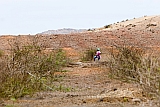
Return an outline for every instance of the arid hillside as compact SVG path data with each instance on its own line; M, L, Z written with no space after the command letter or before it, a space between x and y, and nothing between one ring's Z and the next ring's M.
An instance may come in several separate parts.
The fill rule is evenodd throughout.
M159 47L160 45L160 41L159 43L160 37L160 16L144 16L144 17L127 20L119 22L106 26L89 31L84 32L80 33L68 34L55 34L49 35L45 34L29 35L21 35L17 36L7 35L0 36L0 50L8 50L15 42L19 44L29 43L34 41L34 43L38 43L41 46L43 46L49 49L62 48L70 48L78 50L85 50L88 48L94 48L98 47L102 49L105 49L112 46L121 44L137 46L150 47Z
M139 47L143 49L154 49L159 51L160 43L160 16L145 16L140 18L136 18L119 22L99 28L94 29L79 33L65 34L48 34L26 35L17 35L19 36L6 35L0 36L0 52L7 54L13 49L17 46L17 48L24 45L33 45L42 47L46 53L52 50L61 48L66 51L66 55L71 59L67 66L66 66L61 70L64 72L54 71L53 77L54 81L50 82L53 88L49 87L50 91L42 91L34 93L32 96L27 95L19 98L0 99L0 106L5 107L63 107L152 107L159 107L159 101L152 97L147 96L146 92L155 93L158 97L157 90L159 86L159 75L156 73L160 71L159 68L158 62L154 62L155 58L150 60L146 59L142 60L138 58L139 53L135 54L133 53L129 54L125 51L123 56L117 55L120 60L113 59L113 62L119 61L119 63L113 63L108 60L108 58L113 56L106 54L109 50L114 48L111 47L124 46L122 45L129 46ZM13 74L17 74L21 72L27 71L27 75L33 70L37 72L35 68L40 68L36 65L44 65L44 68L49 64L40 60L39 60L37 56L33 52L38 49L37 47L34 51L32 50L30 54L32 56L28 62L28 60L24 62L23 60L27 59L29 57L22 57L19 62L11 63L7 63L15 60L7 60L6 64L2 61L6 62L2 58L1 64L1 68L4 73L6 73L6 69L2 66L5 65L9 68L9 65L13 65ZM101 49L102 55L101 53L102 58L98 61L83 61L81 54L88 49L92 50L97 48L97 47ZM139 81L137 82L123 82L121 77L124 77L129 75L129 79ZM50 69L44 69L42 71L46 72L46 77L52 75ZM112 78L115 74L119 74L121 70L120 80ZM51 63L51 68L56 65L57 61L55 57L53 57L56 63ZM47 56L43 58L48 62L53 61L47 59L48 54L44 54ZM25 55L26 51L22 51L21 55ZM127 67L124 71L119 69L121 69ZM60 54L54 56L61 57ZM28 77L38 77L32 75ZM31 65L35 65L32 69ZM65 60L60 60L61 63ZM7 69L7 70L12 71L12 69ZM33 58L37 59L32 61ZM44 84L47 89L49 88ZM40 64L41 61L44 64ZM13 77L8 75L7 77ZM154 79L151 79L152 75ZM48 81L42 79L48 83ZM115 53L114 49L112 52ZM36 63L35 61L40 61ZM16 78L20 76L15 76ZM18 86L20 86L18 81Z

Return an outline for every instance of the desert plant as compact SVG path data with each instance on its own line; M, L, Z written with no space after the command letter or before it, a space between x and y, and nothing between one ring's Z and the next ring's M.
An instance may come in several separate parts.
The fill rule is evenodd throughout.
M112 26L110 25L105 25L104 28L110 28Z
M111 77L114 78L131 82L135 82L139 84L144 90L144 93L145 91L147 95L157 96L155 97L160 99L160 61L159 57L152 54L147 55L147 53L146 55L143 49L142 49L131 47L118 47L116 48L117 52L116 53L112 51L111 52L110 60L109 65Z
M6 60L3 67L2 68L0 74L0 85L1 83L0 92L0 97L12 97L14 98L21 97L27 94L31 95L35 92L42 90L49 89L53 89L49 86L51 85L54 78L54 72L59 71L61 71L62 67L65 66L65 65L67 61L65 55L65 53L61 50L56 50L47 54L43 53L43 51L40 46L32 45L23 46L19 47L18 45L12 49L12 53L4 60Z
M94 56L96 52L96 50L91 48L87 50L86 50L83 55L81 59L83 61L92 61Z
M0 57L4 56L3 55L3 51L1 49L0 51Z
M130 48L123 46L125 47L117 47L117 52L115 53L114 54L112 50L111 55L110 64L109 68L110 66L110 73L117 77L118 78L129 80L130 77L130 80L132 76L132 79L137 78L138 74L134 71L136 71L138 66L141 66L141 58L143 51L142 53L140 49L138 49L131 47Z
M92 29L88 29L87 31L92 31Z
M139 75L139 79L138 83L142 86L142 88L146 90L146 93L149 93L149 95L155 96L160 98L160 60L158 56L149 55L144 57L143 56L142 63L142 67L137 70L136 73L137 71Z

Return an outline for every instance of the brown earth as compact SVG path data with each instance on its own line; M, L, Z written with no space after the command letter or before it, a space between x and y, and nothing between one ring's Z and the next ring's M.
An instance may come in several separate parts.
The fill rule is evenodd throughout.
M143 94L142 90L138 88L139 87L135 84L130 84L121 82L116 80L112 80L108 78L108 75L107 68L99 62L94 62L90 63L81 63L78 65L72 65L71 67L63 68L69 72L57 73L56 75L63 78L62 80L58 80L54 82L55 87L60 85L61 84L63 86L61 90L53 92L54 91L43 92L39 92L35 94L31 97L27 96L20 98L15 101L9 100L5 100L3 103L4 106L9 106L13 105L16 107L123 107L121 106L130 107L140 107L143 105L149 105L149 103Z
M69 72L57 73L56 76L63 78L54 82L55 86L63 86L60 91L50 92L40 92L36 93L33 97L26 96L15 101L9 100L1 100L0 105L5 107L9 106L22 107L125 107L151 107L159 107L144 96L143 91L139 88L137 84L124 83L117 80L113 80L109 79L108 74L108 68L102 64L107 60L107 54L110 48L115 46L122 45L133 46L147 48L151 48L155 50L159 50L160 42L159 43L160 37L160 16L146 16L140 18L119 22L111 25L110 28L101 28L86 32L80 33L71 34L37 35L22 35L16 36L8 35L0 36L0 50L3 50L7 55L14 44L16 43L20 45L33 43L45 48L47 52L48 51L59 48L63 48L66 52L68 57L72 59L73 63L69 66L63 69ZM88 62L84 63L80 62L80 58L84 51L91 48L96 49L97 47L101 48L102 54L102 58L100 62Z

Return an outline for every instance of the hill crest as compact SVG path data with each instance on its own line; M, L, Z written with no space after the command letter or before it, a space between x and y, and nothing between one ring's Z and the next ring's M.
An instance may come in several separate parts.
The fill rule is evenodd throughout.
M98 28L92 31L86 31L82 33L78 33L60 34L47 34L43 33L32 36L27 35L11 36L0 36L0 50L9 50L10 48L11 43L15 42L19 42L21 44L29 43L32 41L36 41L39 45L44 46L49 49L62 48L71 48L77 50L85 50L89 48L95 48L100 47L101 49L105 49L112 46L117 45L124 44L133 46L154 47L160 47L160 35L159 37L160 31L160 16L144 16L146 17L137 18L120 22L112 24L108 28L102 27L103 28ZM62 29L65 30L67 29Z
M41 33L38 34L50 34L48 35L55 34L67 34L76 33L80 33L88 30L84 29L76 29L66 28L62 28L64 29L51 30L45 31Z

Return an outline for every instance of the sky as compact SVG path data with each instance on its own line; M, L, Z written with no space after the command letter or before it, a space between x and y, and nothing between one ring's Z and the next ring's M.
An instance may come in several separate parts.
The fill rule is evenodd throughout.
M0 35L6 35L11 34L9 35L31 34L35 34L43 32L43 31L61 29L65 28L82 29L87 29L103 27L103 26L124 20L129 19L137 18L139 17L155 15L160 15L160 0L0 0Z

